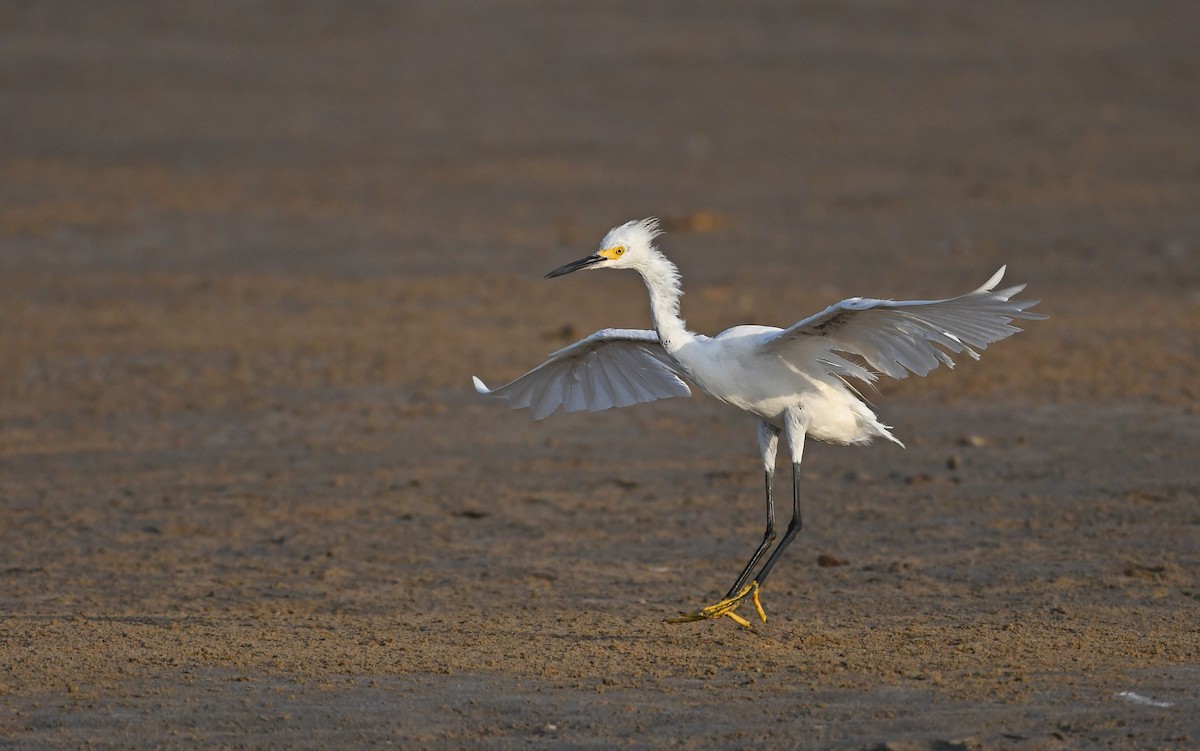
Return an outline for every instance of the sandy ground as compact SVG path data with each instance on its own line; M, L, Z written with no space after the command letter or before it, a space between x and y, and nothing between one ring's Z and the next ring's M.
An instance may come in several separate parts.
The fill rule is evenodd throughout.
M1200 51L1196 5L1183 3L499 3L11 3L0 17L0 748L301 747L1028 749L1200 747ZM608 226L655 213L669 224L662 244L684 271L688 324L709 334L738 322L788 324L850 294L935 297L972 289L1003 262L1052 317L951 372L884 386L875 403L908 447L811 447L803 469L806 528L763 594L770 621L745 631L729 621L669 627L662 618L720 596L760 537L763 514L752 421L704 397L536 422L474 396L470 375L502 383L566 342L606 326L646 326L646 299L635 276L602 273L542 281L545 271L590 251Z

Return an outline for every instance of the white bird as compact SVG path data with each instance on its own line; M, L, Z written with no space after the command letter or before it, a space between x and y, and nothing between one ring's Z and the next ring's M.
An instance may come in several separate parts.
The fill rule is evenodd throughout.
M712 338L689 331L678 313L682 282L677 268L655 247L654 239L661 234L656 218L627 222L609 231L595 253L549 272L547 279L584 269L633 269L641 275L649 293L653 330L604 329L550 355L543 364L505 385L490 391L478 377L472 378L478 392L504 401L511 408L530 408L535 419L545 418L561 407L568 412L601 410L691 394L687 380L717 399L758 417L758 439L766 481L767 524L763 539L725 597L713 605L668 620L680 622L729 616L745 627L750 623L733 611L750 595L762 620L767 620L758 598L759 589L802 525L799 498L799 470L806 438L834 444L866 444L879 437L901 444L850 384L848 378L872 384L880 373L900 380L913 373L924 377L941 363L953 368L952 354L965 353L978 360L978 351L1021 330L1011 324L1014 319L1037 320L1046 316L1026 310L1038 301L1012 299L1025 285L995 290L1006 269L1002 267L976 291L943 300L897 301L852 297L784 329L753 325L735 326ZM776 538L773 481L778 440L782 432L792 459L793 507L791 520L779 544L752 578L752 574Z

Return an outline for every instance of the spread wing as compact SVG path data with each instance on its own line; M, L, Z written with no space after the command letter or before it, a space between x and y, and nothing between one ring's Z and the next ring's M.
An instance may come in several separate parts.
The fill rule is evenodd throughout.
M853 298L842 301L782 331L765 342L765 347L787 359L815 356L836 373L873 382L875 375L851 361L834 354L831 350L857 355L875 370L897 379L906 378L909 372L924 376L941 363L953 368L951 354L965 353L978 360L978 351L1021 330L1010 323L1015 319L1038 320L1047 316L1027 311L1037 300L1012 300L1026 285L995 290L1006 269L1002 266L983 286L962 296L943 300L899 301Z
M550 355L544 363L508 384L490 391L478 377L473 378L476 390L481 394L501 399L512 409L531 407L534 419L541 419L551 414L562 405L567 413L581 410L596 411L677 396L691 396L690 388L680 379L681 371L667 354L654 331L619 329L604 329Z

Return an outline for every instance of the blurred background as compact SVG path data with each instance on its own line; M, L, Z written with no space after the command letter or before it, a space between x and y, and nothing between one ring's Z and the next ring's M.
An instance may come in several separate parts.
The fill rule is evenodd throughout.
M606 229L627 219L659 214L672 232L663 242L692 288L714 284L703 303L684 306L698 327L751 321L784 325L847 295L936 297L973 287L1003 263L1068 315L1075 292L1103 295L1079 302L1081 314L1111 306L1117 325L1132 318L1171 319L1196 310L1200 226L1200 56L1192 34L1200 15L1192 3L901 3L607 3L600 7L531 2L6 3L0 12L0 269L5 275L6 343L30 330L22 294L50 279L93 288L97 273L116 274L140 291L153 273L211 281L249 275L279 279L406 280L463 276L445 303L463 316L387 339L385 348L418 357L427 340L458 336L454 328L471 325L472 281L523 300L508 280L528 281L591 248ZM594 316L580 305L577 328L645 324L637 283L590 279L574 284L571 298L607 300ZM433 387L461 386L468 369L447 362L415 375ZM210 298L202 307L228 315L229 292L190 288L172 291L172 300ZM1143 310L1127 296L1134 284L1167 308ZM25 367L10 353L4 373L9 395ZM218 325L192 309L175 326ZM518 319L562 317L552 308Z
M901 694L869 688L901 685L919 717L943 675L970 716L1032 690L1097 735L1069 739L1084 747L1127 735L1063 685L1084 685L1108 698L1157 664L1195 701L1196 613L1195 454L1200 442L1200 6L1193 2L540 2L4 1L0 6L0 605L8 730L38 746L67 743L100 731L152 745L180 728L217 726L242 739L241 720L286 711L280 737L350 747L325 712L392 739L399 711L363 724L357 711L421 690L434 708L450 690L461 704L519 690L496 676L582 685L585 722L593 687L626 682L628 703L651 706L659 689L683 692L662 709L661 733L691 720L743 732L741 709L702 693L717 655L740 694L786 715L810 707L807 740L883 741ZM568 342L605 326L647 327L646 293L633 275L598 274L543 281L544 272L591 251L610 226L654 214L664 221L663 249L684 272L684 317L705 334L739 323L787 325L849 295L938 298L976 288L1002 264L1051 317L954 371L881 387L880 411L910 450L815 450L805 478L818 502L792 574L778 574L776 637L724 643L721 630L661 633L660 618L722 587L760 534L760 485L750 423L702 397L536 423L475 397L469 376L502 383ZM270 681L318 681L333 673L378 679L388 690L345 689L279 700ZM262 692L240 705L202 692L233 676ZM520 707L508 734L561 722ZM130 735L95 706L124 708L148 734ZM1144 745L1166 747L1178 735L1167 713ZM458 715L433 710L455 745ZM853 565L817 569L818 551ZM436 677L470 670L479 684Z
M596 240L603 230L629 217L710 212L728 232L676 242L685 269L705 281L771 263L841 286L866 273L839 271L845 254L896 282L947 269L955 285L959 266L974 280L1005 259L1049 282L1120 286L1130 280L1195 284L1200 105L1194 4L1165 2L1142 8L1123 3L681 3L576 5L531 2L6 3L1 10L4 269L310 273L344 276L461 272L529 275Z

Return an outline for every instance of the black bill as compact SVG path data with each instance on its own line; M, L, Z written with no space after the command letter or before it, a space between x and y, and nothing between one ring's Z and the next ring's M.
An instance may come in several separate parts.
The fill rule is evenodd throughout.
M560 276L585 268L606 259L597 254L593 254L584 258L568 263L555 269L547 274L545 278L552 278Z

